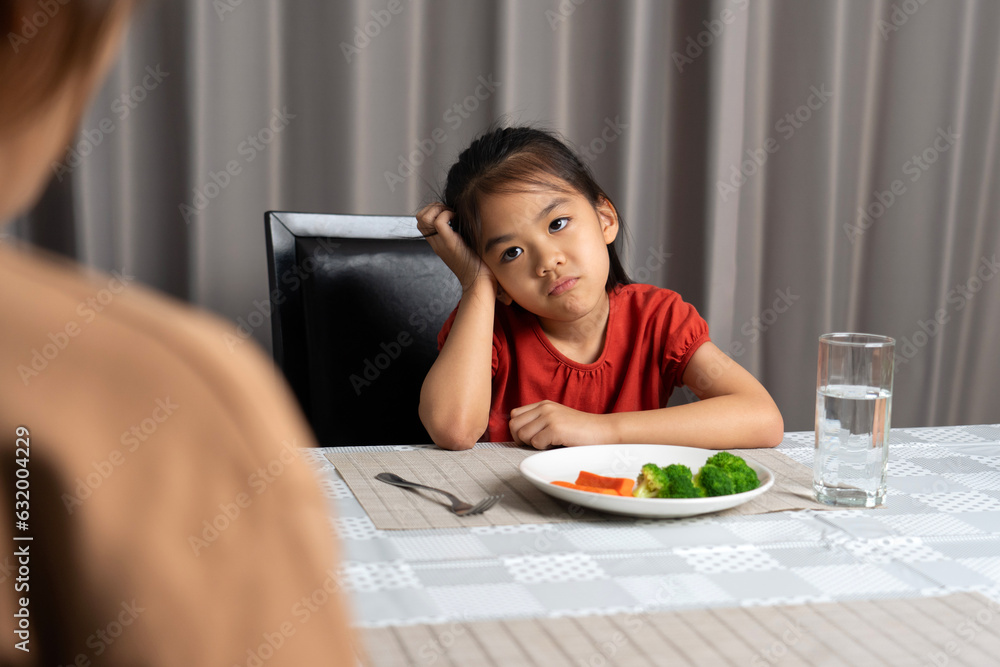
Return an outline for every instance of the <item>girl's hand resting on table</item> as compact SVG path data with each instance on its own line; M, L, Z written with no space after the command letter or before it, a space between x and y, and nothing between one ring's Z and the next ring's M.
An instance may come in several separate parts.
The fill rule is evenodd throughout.
M530 445L537 449L545 449L550 446L572 446L598 444L610 442L608 435L604 432L607 422L601 415L578 411L549 400L518 407L510 411L509 429L515 442L520 445Z
M441 203L436 201L417 212L418 229L434 251L457 277L464 293L470 289L477 279L490 281L498 297L504 300L504 294L493 273L477 254L466 245L461 237L449 224L456 214Z

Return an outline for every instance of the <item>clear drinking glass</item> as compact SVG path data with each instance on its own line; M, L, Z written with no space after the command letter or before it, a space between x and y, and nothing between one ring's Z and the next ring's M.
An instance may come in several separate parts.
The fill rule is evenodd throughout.
M886 493L886 476L890 425L895 341L891 338L877 335L853 333L829 333L819 337L813 486L818 501L831 505L873 507L884 504Z

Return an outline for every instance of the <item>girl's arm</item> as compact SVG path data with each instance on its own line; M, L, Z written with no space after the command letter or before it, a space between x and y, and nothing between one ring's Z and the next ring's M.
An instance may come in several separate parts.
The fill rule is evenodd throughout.
M426 376L421 389L418 415L432 439L439 447L455 450L471 448L487 428L491 401L493 321L497 289L497 283L492 273L448 225L454 214L438 202L424 208L417 214L418 227L432 248L458 277L463 293L453 325L437 358Z
M775 447L783 438L783 419L771 396L756 378L712 343L708 342L698 348L685 369L683 381L701 400L689 404L654 410L606 415L611 442L672 444L717 449Z
M702 400L691 404L645 411L604 414L593 414L577 411L552 401L547 401L519 407L511 411L510 429L515 441L541 449L555 445L569 446L610 443L645 443L692 446L713 449L774 447L783 439L783 422L780 412L767 391L752 375L708 341L696 351L685 369L683 381Z
M432 439L440 447L452 450L470 449L487 428L491 401L493 324L496 289L487 275L476 279L470 289L464 291L449 335L422 385L418 412L422 422Z

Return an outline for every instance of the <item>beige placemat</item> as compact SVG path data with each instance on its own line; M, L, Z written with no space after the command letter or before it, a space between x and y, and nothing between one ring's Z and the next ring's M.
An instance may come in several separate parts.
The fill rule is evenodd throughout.
M512 446L498 449L477 449L455 452L438 449L337 453L326 454L378 529L385 530L564 522L583 520L623 520L623 517L610 515L559 501L532 486L518 471L519 462L536 451ZM737 507L716 513L715 516L757 514L800 509L834 509L817 502L811 496L812 470L773 449L754 449L735 452L744 458L758 462L774 472L776 479L773 487L758 498ZM448 490L464 500L473 503L488 495L503 494L504 500L484 514L459 518L450 512L443 497L429 492L417 492L388 485L374 479L376 473L390 471L408 480Z
M580 665L628 666L813 665L852 667L890 665L996 666L1000 660L1000 624L986 619L1000 619L1000 605L976 593L959 593L941 597L853 601L758 607L719 608L598 616L523 619L389 627L361 631L369 653L364 664L373 667L441 665L576 667Z

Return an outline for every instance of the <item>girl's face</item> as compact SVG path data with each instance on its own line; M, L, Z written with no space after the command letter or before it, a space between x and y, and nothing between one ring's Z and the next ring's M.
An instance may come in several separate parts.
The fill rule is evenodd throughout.
M609 264L607 245L615 240L618 230L618 217L610 202L603 200L595 207L581 194L550 190L534 189L529 191L486 196L480 203L483 245L479 254L509 298L544 321L572 322L584 317L605 303Z

